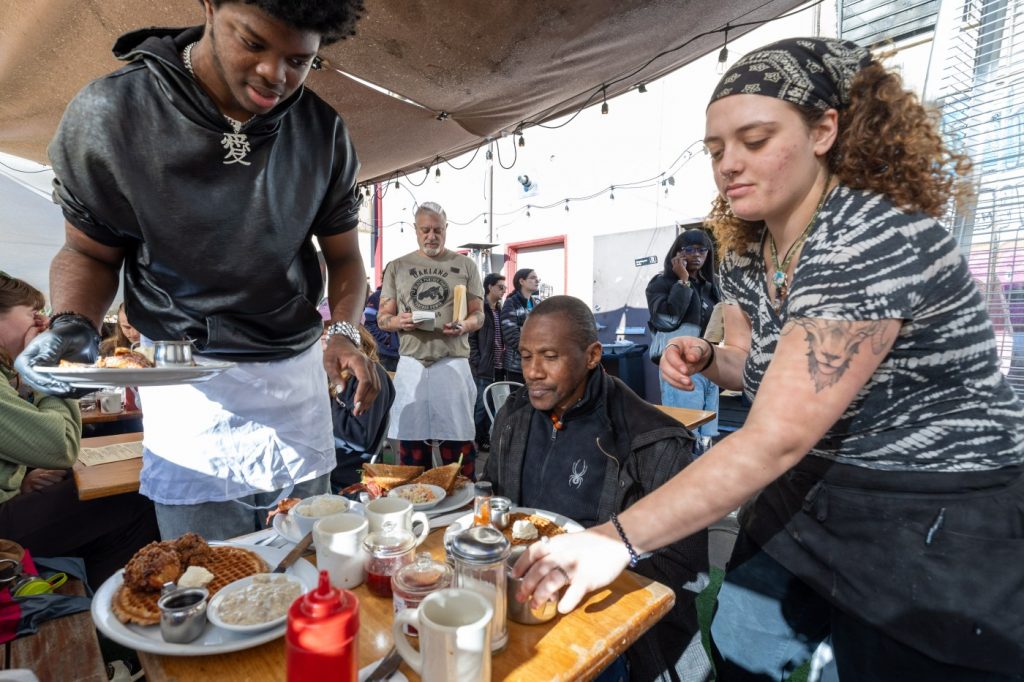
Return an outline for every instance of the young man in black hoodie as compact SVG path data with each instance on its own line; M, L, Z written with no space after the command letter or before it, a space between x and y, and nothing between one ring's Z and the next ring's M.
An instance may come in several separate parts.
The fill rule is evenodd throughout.
M526 386L509 399L497 416L492 434L492 452L485 465L484 479L492 481L496 493L509 497L515 504L555 512L576 520L585 528L603 523L668 480L690 462L694 437L685 427L636 395L620 380L605 373L600 364L601 350L593 314L581 300L568 296L552 296L536 306L523 327L519 347ZM677 599L671 612L627 651L631 680L706 680L711 667L701 644L694 599L706 583L708 560L706 532L699 533L642 558L635 571L672 587Z
M263 508L286 496L325 492L335 462L327 381L340 386L345 369L359 382L353 400L357 414L369 406L380 389L378 375L359 347L358 325L365 297L365 275L355 230L360 202L356 186L359 165L343 121L329 105L302 86L321 46L352 34L363 7L359 0L202 0L205 25L182 29L143 29L120 37L113 51L128 65L87 85L69 104L49 151L55 173L54 194L66 217L66 243L51 265L51 295L56 316L16 361L25 381L44 392L68 396L73 388L33 369L65 359L91 363L97 355L99 325L115 294L123 265L128 317L146 339L189 339L202 357L234 361L237 366L198 385L142 388L146 439L140 492L154 500L162 536L175 537L190 529L217 540L257 529ZM316 307L324 287L312 236L317 238L326 261L332 322L325 350L320 347L322 321Z

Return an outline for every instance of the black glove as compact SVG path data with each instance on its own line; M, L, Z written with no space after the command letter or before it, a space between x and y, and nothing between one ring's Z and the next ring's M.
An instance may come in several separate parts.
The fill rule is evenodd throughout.
M14 366L20 377L35 390L64 398L78 398L97 389L76 389L66 382L55 379L48 375L35 371L36 366L57 366L61 360L91 364L98 358L100 338L96 330L88 319L78 315L61 315L52 321L49 330L37 335L15 360Z

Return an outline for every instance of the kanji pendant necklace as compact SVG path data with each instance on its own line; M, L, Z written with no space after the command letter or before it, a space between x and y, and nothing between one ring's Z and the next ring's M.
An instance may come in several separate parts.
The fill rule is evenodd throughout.
M231 133L225 132L221 143L226 151L223 163L227 165L238 163L244 165L251 165L245 158L251 150L247 135L241 132L243 123L229 116L222 114L232 129ZM191 60L191 53L198 40L186 46L182 53L182 59L185 66L192 77L198 81Z
M818 216L827 196L831 179L831 173L826 178L825 186L816 208L808 223L800 235L788 249L781 263L778 258L777 247L773 236L769 235L769 242L770 254L775 271L771 277L776 290L776 299L773 306L777 314L780 310L784 300L788 296L789 281L786 273L797 251L809 235L815 224Z

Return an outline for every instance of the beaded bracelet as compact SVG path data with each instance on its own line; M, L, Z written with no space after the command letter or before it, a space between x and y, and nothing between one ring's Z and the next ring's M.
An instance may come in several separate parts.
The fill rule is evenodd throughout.
M48 327L52 327L55 321L61 318L67 317L84 322L91 328L96 329L95 324L87 317L79 313L72 311L61 311L51 315L48 321Z
M620 538L624 543L630 557L629 566L631 568L635 568L639 561L639 557L632 545L629 541L618 519L617 514L612 513L610 518Z

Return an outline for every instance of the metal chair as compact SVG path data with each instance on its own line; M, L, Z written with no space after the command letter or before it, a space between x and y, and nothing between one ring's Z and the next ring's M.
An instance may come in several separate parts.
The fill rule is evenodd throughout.
M522 387L522 383L510 381L500 381L489 384L484 390L483 399L483 405L493 427L495 416L512 392Z

